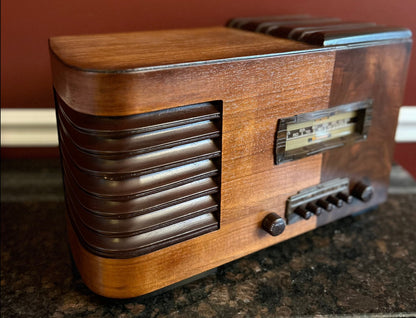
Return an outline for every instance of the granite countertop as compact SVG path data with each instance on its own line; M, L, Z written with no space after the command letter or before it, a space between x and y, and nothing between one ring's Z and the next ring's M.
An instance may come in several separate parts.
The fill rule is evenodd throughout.
M366 314L373 317L416 317L416 183L398 166L393 168L389 200L377 209L368 213L345 218L290 240L222 266L214 273L200 279L161 293L127 300L112 300L95 295L85 286L72 266L66 238L64 214L65 209L60 168L58 159L40 159L36 160L1 160L1 317L251 317L262 317L316 315Z

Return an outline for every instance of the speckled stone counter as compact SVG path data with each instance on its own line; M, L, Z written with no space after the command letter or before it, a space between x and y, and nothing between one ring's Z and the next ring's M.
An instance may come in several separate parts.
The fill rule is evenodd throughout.
M415 317L416 312L416 183L399 167L394 168L389 200L374 211L344 219L220 267L217 272L198 280L159 294L125 300L113 300L100 297L88 290L72 267L66 237L64 214L65 207L59 163L58 159L42 160L2 160L1 233L1 317L230 317L266 317L318 315L367 314L371 316Z

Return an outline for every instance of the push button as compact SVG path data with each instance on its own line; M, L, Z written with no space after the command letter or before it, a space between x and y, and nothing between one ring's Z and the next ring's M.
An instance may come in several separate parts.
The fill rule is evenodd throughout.
M320 199L317 201L317 205L321 207L327 211L327 212L331 212L333 209L334 205L329 202L322 199Z
M344 192L340 192L335 196L338 198L347 203L347 204L351 204L353 201L353 196L352 196L348 194L342 193Z
M302 207L297 207L294 211L295 213L299 215L306 220L307 220L314 214L310 211L309 211Z
M309 203L306 205L306 209L311 212L318 216L319 215L322 213L322 208L313 203Z
M329 197L328 195L327 201L331 203L335 206L339 208L341 208L343 205L343 201L340 199L334 196L330 195Z

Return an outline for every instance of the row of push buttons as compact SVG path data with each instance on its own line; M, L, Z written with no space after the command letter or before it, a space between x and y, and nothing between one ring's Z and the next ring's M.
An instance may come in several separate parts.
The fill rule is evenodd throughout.
M294 212L307 220L313 215L319 216L323 211L332 212L336 208L341 208L344 203L351 204L353 203L354 197L364 202L368 202L372 198L374 191L372 186L360 182L355 185L350 195L341 191L335 195L331 195L323 199L319 199L315 202L308 202L304 207L300 206L296 208ZM262 227L265 231L274 236L280 235L284 230L286 226L285 220L275 213L269 213L263 220Z

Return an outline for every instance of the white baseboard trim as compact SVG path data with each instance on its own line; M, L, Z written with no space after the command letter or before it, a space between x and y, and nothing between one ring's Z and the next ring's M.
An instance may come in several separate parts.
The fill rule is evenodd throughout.
M7 109L1 109L1 147L56 147L58 143L56 124L55 109ZM398 126L395 138L396 142L416 142L416 106L403 106L400 110Z
M416 106L404 106L400 108L398 123L395 138L396 142L416 142Z
M58 144L58 140L56 124L55 109L25 109L1 109L1 147L56 147Z

